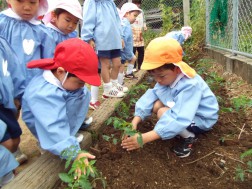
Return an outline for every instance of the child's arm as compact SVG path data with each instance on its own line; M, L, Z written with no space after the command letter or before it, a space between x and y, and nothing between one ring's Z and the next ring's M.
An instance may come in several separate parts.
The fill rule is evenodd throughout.
M137 141L137 137L139 137L139 135L138 134L134 134L136 135L127 138L123 140L121 146L122 144L122 147L128 151L134 150L140 148L140 146L138 142ZM156 141L154 140L160 139L160 136L153 130L151 131L150 131L146 133L142 134L143 145L149 142Z
M89 43L90 39L91 40L95 41L94 36L94 30L96 26L96 4L94 0L85 0L83 7L83 21L81 31L81 39Z

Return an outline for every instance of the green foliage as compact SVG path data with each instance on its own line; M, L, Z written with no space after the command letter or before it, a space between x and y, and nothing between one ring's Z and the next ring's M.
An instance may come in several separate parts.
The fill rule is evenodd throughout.
M241 96L236 98L231 99L231 101L236 111L239 111L240 109L244 109L252 107L252 99L249 99L249 98L245 96Z
M250 160L248 160L246 166L248 166L244 169L240 166L239 165L236 169L236 179L239 180L244 181L246 176L246 174L252 174L252 161ZM249 156L251 159L252 155L252 149L250 149L241 154L241 160L245 159L244 158Z
M156 32L150 29L146 30L148 31L143 32L143 36L145 44L145 47L147 47L147 46L151 40L159 36L161 34L158 32Z
M114 134L109 135L111 136L106 135L102 135L103 139L108 142L110 142L111 141L115 146L118 142L118 140L119 139L115 138Z
M159 8L162 10L162 21L163 19L162 30L163 30L162 33L163 35L170 31L173 27L172 17L173 19L172 11L172 7L171 7L167 5L165 0L160 0Z
M113 124L114 128L118 130L122 131L124 137L125 136L135 136L133 135L138 134L137 141L140 147L144 147L143 146L142 134L138 132L134 129L133 128L132 124L120 118L115 117L111 117L106 121L107 125Z
M128 119L130 116L130 108L129 104L124 103L126 102L122 102L119 104L117 104L115 110L119 117L126 119Z
M96 161L95 160L91 160L88 164L84 163L87 158L83 157L78 160L73 161L72 166L71 164L72 160L76 157L77 154L82 153L87 153L84 151L78 150L77 146L72 146L62 151L61 156L66 158L65 169L69 169L70 170L66 173L59 173L59 177L63 182L67 184L68 188L73 189L77 189L81 188L86 189L92 189L92 185L95 184L95 180L100 180L102 183L104 189L106 185L106 184L105 180L101 177L96 168L94 165ZM82 170L81 171L87 173L84 175L83 173L77 180L77 174L76 170L78 169Z

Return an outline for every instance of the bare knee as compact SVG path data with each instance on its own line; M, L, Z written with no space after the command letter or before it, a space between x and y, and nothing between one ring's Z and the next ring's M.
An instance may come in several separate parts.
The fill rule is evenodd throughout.
M164 107L163 103L159 100L158 100L154 103L153 108L153 113L157 114L158 110L163 107Z
M160 107L157 113L157 116L159 120L160 118L166 111L170 109L171 108L166 107L162 107L161 109Z
M16 152L20 142L20 137L13 139L12 138L5 141L0 144L2 145L6 148L11 152L13 153Z

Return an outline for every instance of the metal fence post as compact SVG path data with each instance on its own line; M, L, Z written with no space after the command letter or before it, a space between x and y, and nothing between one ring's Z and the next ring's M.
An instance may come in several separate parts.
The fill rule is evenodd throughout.
M233 2L233 6L232 10L233 16L233 24L232 22L233 28L232 44L232 54L236 56L237 54L233 51L237 51L238 49L238 29L239 31L238 24L238 11L239 1L237 0L232 0Z
M209 1L210 0L205 0L206 4L206 44L207 46L210 42L210 36L209 21L210 20L209 17L210 13L209 6L210 8Z
M184 20L184 24L185 26L189 26L190 24L190 15L189 17L190 13L190 1L188 0L183 0L183 6Z

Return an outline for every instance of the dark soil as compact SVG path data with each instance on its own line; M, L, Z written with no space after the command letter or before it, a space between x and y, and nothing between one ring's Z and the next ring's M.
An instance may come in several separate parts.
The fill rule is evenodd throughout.
M199 140L195 143L192 154L189 157L181 159L175 156L170 149L180 139L160 140L146 144L143 148L130 152L128 152L121 148L120 142L116 145L106 141L101 136L114 134L119 140L122 134L111 125L106 126L102 134L98 136L97 142L91 147L90 151L97 156L96 166L106 180L108 189L165 189L169 188L188 189L214 188L223 189L235 188L244 189L248 189L252 188L252 175L245 174L245 181L240 181L236 179L236 168L240 165L243 169L247 168L246 164L251 157L241 160L240 155L245 151L252 148L252 129L251 124L252 120L251 113L251 109L241 110L238 111L226 112L220 112L220 116L218 121L211 131L203 135L199 136ZM215 71L225 79L220 86L215 87L214 94L224 100L219 104L224 107L231 107L230 99L244 94L250 98L252 97L252 87L242 81L239 77L229 74L223 72L221 66L212 61L211 72ZM155 114L139 126L139 132L145 132L152 130L157 120ZM131 108L131 116L134 112L134 108ZM240 131L244 125L244 132ZM99 184L95 188L102 188Z

